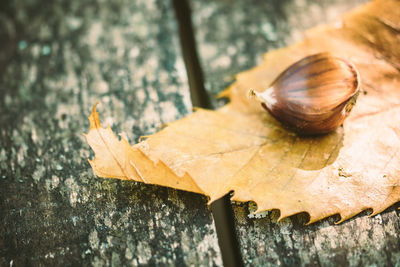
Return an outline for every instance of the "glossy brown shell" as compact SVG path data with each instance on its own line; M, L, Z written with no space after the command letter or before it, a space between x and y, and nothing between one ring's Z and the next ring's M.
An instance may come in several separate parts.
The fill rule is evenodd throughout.
M355 102L359 92L360 82L360 77L358 72L354 65L348 61L334 56L328 53L318 53L304 58L290 66L277 77L265 93L257 93L258 98L261 98L263 107L269 111L274 117L286 126L295 131L301 134L321 134L333 131L344 122Z

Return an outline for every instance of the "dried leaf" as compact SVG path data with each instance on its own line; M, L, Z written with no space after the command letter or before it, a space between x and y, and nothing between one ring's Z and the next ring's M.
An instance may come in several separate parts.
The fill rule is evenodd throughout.
M230 98L231 103L216 111L200 110L185 118L175 122L138 144L131 146L123 138L119 141L109 128L105 129L100 126L97 112L93 110L90 118L91 126L87 139L97 158L90 163L98 176L136 180L206 194L213 201L233 190L233 201L254 201L258 206L258 211L280 209L281 218L302 212L310 213L310 223L334 214L340 214L341 222L366 209L373 209L373 214L377 214L400 199L400 2L395 0L379 0L368 4L343 18L341 24L321 27L309 31L305 40L298 44L268 53L260 66L238 75L235 83L221 94ZM307 55L326 51L352 61L360 71L363 89L367 94L359 96L358 102L343 127L330 134L317 137L300 137L286 130L257 103L246 97L248 89L263 90L282 71L293 62Z
M102 128L95 105L89 118L90 124L90 131L85 137L96 155L95 159L89 162L96 175L106 178L115 178L127 180L131 180L148 183L161 185L198 193L203 193L190 177L186 176L178 177L164 164L160 161L157 165L151 161L139 150L130 146L127 140L122 135L120 140L115 136L110 127L106 128Z

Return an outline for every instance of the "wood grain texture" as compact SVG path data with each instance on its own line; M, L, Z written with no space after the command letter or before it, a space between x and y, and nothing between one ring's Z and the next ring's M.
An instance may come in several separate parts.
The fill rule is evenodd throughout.
M189 114L191 107L185 69L181 58L174 14L169 1L58 1L48 2L35 0L31 1L2 2L0 10L0 27L2 39L0 57L0 266L47 265L100 265L104 266L139 265L190 265L221 266L222 262L211 215L206 206L206 198L199 195L131 182L96 178L86 160L90 155L82 133L88 126L89 108L97 101L108 106L104 121L118 132L124 132L130 140L136 140L142 135L150 134L163 124Z
M253 213L257 207L251 204L234 205L238 234L245 263L249 266L362 266L368 265L387 266L397 265L400 255L398 205L371 219L366 216L369 210L340 225L333 224L339 217L332 217L308 226L302 225L309 220L305 213L276 222L280 215L278 211L266 212L256 217L266 217L258 220ZM327 21L331 21L341 13L365 1L332 1L328 2L314 1L277 1L267 5L254 1L252 6L246 1L236 1L232 2L222 1L193 1L194 18L201 56L205 70L205 78L208 90L216 95L220 89L231 83L236 73L255 65L265 51L284 46L302 38L305 29Z
M339 218L335 216L308 226L303 225L309 219L304 213L278 221L279 211L266 212L258 215L251 214L256 208L251 204L247 205L234 205L236 217L237 230L244 259L246 266L395 266L400 262L399 237L400 225L398 204L384 212L372 218L367 216L369 212L367 211L337 226L334 222Z

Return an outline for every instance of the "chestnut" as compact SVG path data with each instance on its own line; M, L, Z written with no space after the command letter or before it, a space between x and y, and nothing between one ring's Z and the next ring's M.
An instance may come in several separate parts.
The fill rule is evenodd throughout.
M288 128L302 135L314 135L327 133L333 131L342 124L344 120L348 115L355 103L360 89L360 75L356 68L351 62L328 53L318 53L304 58L291 65L278 76L264 92L258 92L250 89L249 95L256 97L262 104L262 105L271 115Z

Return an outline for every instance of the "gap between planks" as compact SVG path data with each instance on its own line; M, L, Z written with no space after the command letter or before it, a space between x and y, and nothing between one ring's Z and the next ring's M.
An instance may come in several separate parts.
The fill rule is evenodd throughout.
M204 87L204 77L196 47L195 37L192 25L190 7L187 0L172 0L172 4L175 12L179 30L180 43L189 83L191 100L194 107L198 107L211 109L212 107L209 97ZM211 210L216 228L218 241L224 266L243 266L243 261L241 255L240 248L236 233L232 208L230 198L230 193L218 200L214 201L211 205Z

